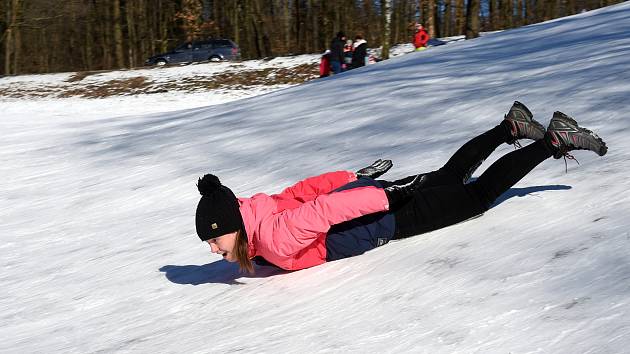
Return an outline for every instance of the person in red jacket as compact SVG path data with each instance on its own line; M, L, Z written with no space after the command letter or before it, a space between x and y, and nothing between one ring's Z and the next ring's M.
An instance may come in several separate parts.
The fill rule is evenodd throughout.
M331 72L330 54L330 50L326 50L320 59L319 72L320 70L320 77L326 77L330 76Z
M422 24L416 24L416 30L413 43L416 51L418 51L426 49L426 45L429 39L429 36Z
M606 155L607 147L603 140L590 131L579 126L575 120L560 112L555 112L547 129L534 119L527 107L516 101L500 124L469 141L457 150L444 166L435 171L413 175L396 181L376 180L393 166L391 160L380 160L355 172L337 171L306 179L275 195L260 193L248 198L239 198L214 175L208 174L199 179L197 186L202 196L196 210L196 231L200 239L210 245L212 252L221 255L229 262L238 262L243 271L254 272L253 261L269 263L285 270L303 269L327 262L358 255L386 243L446 227L482 214L506 191L545 159L567 157L572 150L590 150L601 156ZM472 174L489 155L502 143L517 144L519 139L530 139L535 141L520 149L507 153L495 162L474 181L469 181Z

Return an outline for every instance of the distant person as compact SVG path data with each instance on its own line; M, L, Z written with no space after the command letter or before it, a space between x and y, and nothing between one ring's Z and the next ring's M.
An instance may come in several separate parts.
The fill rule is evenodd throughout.
M353 53L351 66L353 69L356 68L361 67L366 65L367 57L367 43L361 35L356 35L353 45Z
M428 42L430 37L424 28L422 24L416 24L415 29L416 30L413 43L416 51L420 51L426 49L427 42Z
M286 270L297 270L315 266L327 262L358 255L394 240L402 239L443 228L483 214L509 189L542 162L552 157L556 158L567 157L572 150L590 150L601 156L606 155L607 147L603 140L561 112L555 112L547 129L534 119L530 111L521 103L516 101L500 123L461 146L442 168L432 172L415 174L395 181L375 180L393 167L391 160L378 160L371 165L356 171L337 171L305 179L275 195L259 193L247 198L239 198L214 175L208 174L199 179L197 187L202 196L196 208L196 231L201 240L209 244L212 252L220 255L229 262L238 262L242 270L253 272L253 261L272 264ZM470 176L492 152L502 144L517 144L519 139L535 140L531 144L506 154L493 163L477 178L471 181ZM511 213L518 214L518 207Z
M342 69L342 64L344 61L344 53L343 49L346 39L345 33L339 31L336 36L331 42L330 49L330 60L332 72L335 74L341 73Z
M326 50L320 59L320 67L319 65L320 73L320 77L325 77L330 76L331 71L330 56L330 50Z
M353 41L347 38L346 43L344 46L344 62L342 65L342 69L345 70L349 70L351 67L353 52Z

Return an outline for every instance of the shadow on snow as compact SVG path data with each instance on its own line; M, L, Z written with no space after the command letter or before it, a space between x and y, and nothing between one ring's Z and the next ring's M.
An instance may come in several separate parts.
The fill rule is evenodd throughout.
M158 269L164 273L167 279L174 283L181 284L199 285L210 283L221 283L233 285L244 284L238 281L239 278L264 278L289 272L272 266L255 266L256 273L252 275L245 273L241 273L237 264L228 262L224 260L221 260L203 265L166 265Z

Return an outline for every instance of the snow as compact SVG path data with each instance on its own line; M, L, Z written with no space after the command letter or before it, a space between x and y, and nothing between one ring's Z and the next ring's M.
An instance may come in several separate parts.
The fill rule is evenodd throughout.
M80 98L2 98L0 126L0 241L2 271L0 278L0 353L106 353L113 352L208 353L239 352L590 353L624 353L630 343L630 194L627 102L630 98L630 2L615 6L401 56L333 77L288 88L278 87L239 95L183 92L90 99ZM360 256L296 272L281 272L262 266L255 276L239 275L235 266L219 259L195 235L193 218L198 197L195 182L203 173L214 172L240 196L276 192L304 177L332 170L357 169L379 158L392 158L395 166L386 176L391 179L439 168L462 143L498 123L515 99L525 103L545 125L555 110L563 111L598 133L610 146L605 157L577 150L578 165L569 160L568 173L562 160L548 159L517 184L482 217L430 233L391 243ZM45 84L67 80L68 74L1 78L0 85L11 86L21 79ZM483 164L478 173L513 147L502 146ZM147 69L156 75L178 75L168 70ZM204 70L207 66L190 66L173 70ZM111 78L126 76L127 72L111 72Z

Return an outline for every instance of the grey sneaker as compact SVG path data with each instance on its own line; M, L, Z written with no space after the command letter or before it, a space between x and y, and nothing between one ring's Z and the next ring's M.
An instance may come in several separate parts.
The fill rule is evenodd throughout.
M576 121L562 112L555 111L547 129L549 141L557 150L554 154L554 158L558 159L564 156L570 156L568 152L574 150L590 150L601 156L605 155L608 149L604 141L598 136L590 130L580 127Z
M507 143L517 145L517 139L527 139L538 140L543 138L546 130L542 124L533 119L533 116L529 109L523 104L517 101L515 101L509 111L504 118L510 124L512 137Z

